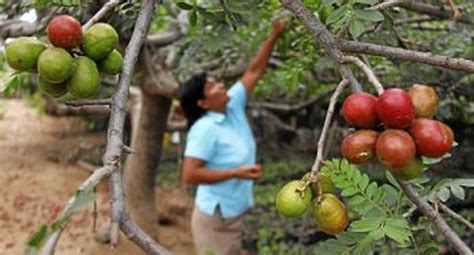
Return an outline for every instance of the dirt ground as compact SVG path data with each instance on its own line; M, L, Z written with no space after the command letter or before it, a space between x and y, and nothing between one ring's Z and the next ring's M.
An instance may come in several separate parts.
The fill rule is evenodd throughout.
M87 122L78 117L56 117L40 114L34 109L27 106L22 100L0 100L0 105L5 110L0 116L0 255L23 254L26 241L42 224L51 223L58 214L79 185L90 174L88 170L77 163L76 159L83 153L99 152L103 147L105 133L92 133L87 130ZM189 227L189 220L192 201L185 192L175 188L157 188L156 192L160 195L160 205L157 211L160 216L159 242L176 254L194 254ZM102 255L115 254L144 254L124 236L121 236L119 246L113 250L107 245L95 240L96 234L93 230L93 208L88 209L76 214L68 225L59 242L56 253L69 255L84 254L98 254ZM98 186L97 219L97 230L103 228L108 222L109 207L107 183L103 183Z

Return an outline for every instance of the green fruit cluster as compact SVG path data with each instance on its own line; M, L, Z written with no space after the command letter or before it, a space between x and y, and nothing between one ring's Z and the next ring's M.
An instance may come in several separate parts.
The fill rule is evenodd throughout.
M303 180L294 180L289 182L282 187L276 195L275 204L280 214L287 218L292 218L301 217L309 207L311 207L314 219L320 230L328 234L334 235L343 231L347 226L349 221L348 212L344 204L334 195L330 193L335 193L335 188L329 176L319 173L317 179L317 188L313 190L311 187L305 187L304 177Z
M123 59L121 53L116 49L119 39L118 35L114 28L108 24L104 23L97 23L89 28L83 35L80 47L75 49L71 49L49 46L34 37L20 37L13 40L6 46L6 58L9 65L16 70L38 73L37 83L39 88L44 92L55 98L61 97L68 93L75 98L92 98L96 93L100 84L100 73L108 74L112 75L117 74L121 71Z

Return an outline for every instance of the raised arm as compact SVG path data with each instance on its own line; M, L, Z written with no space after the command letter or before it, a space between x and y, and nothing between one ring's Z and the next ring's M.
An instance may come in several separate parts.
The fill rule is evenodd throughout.
M287 22L278 20L274 22L272 32L265 42L262 45L260 49L247 68L241 79L246 89L247 97L251 97L250 96L256 85L266 68L274 46L281 33L284 31L286 26L287 26Z

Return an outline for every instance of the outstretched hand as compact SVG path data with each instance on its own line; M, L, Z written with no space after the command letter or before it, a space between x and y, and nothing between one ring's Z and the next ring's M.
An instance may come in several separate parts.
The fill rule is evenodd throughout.
M237 178L246 179L259 179L262 175L262 166L258 164L257 165L249 166L245 166L239 167L236 171L236 176Z

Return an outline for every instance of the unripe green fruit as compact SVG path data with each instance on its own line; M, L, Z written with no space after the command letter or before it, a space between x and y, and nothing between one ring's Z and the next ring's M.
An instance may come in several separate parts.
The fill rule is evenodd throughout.
M118 50L114 49L106 58L102 60L97 63L98 65L99 71L107 74L111 74L112 75L117 74L121 71L122 67L123 60L122 56Z
M303 198L300 193L296 190L304 186L304 181L298 180L294 180L286 184L277 194L275 203L278 210L282 215L289 218L293 218L301 216L305 211L312 199L313 195L311 189L307 187L303 194L304 196Z
M335 195L331 194L324 194L317 198L313 205L313 213L316 223L323 232L325 233L334 235L343 231L347 227L349 219L347 210L344 205Z
M39 76L38 75L37 83L39 88L44 92L55 98L61 97L67 93L67 88L65 83L52 83L46 80Z
M74 63L73 59L69 53L65 50L61 48L47 48L40 56L38 62L38 71L41 77L46 80L53 83L61 83L69 79L74 71Z
M9 65L13 68L20 71L27 71L34 72L36 71L38 59L40 55L46 48L45 44L38 40L34 38L30 37L19 37L7 44L5 51L6 55L6 59Z
M97 23L89 28L84 34L83 38L83 42L81 48L85 55L94 60L99 61L105 58L114 50L118 43L119 38L117 33L113 27L108 24L104 23Z
M100 83L100 79L98 70L95 62L90 59L86 57L81 56L76 58L76 69L74 73L71 78L67 82L67 89L69 93L75 97L80 98L89 98L93 96L96 92L98 88Z

